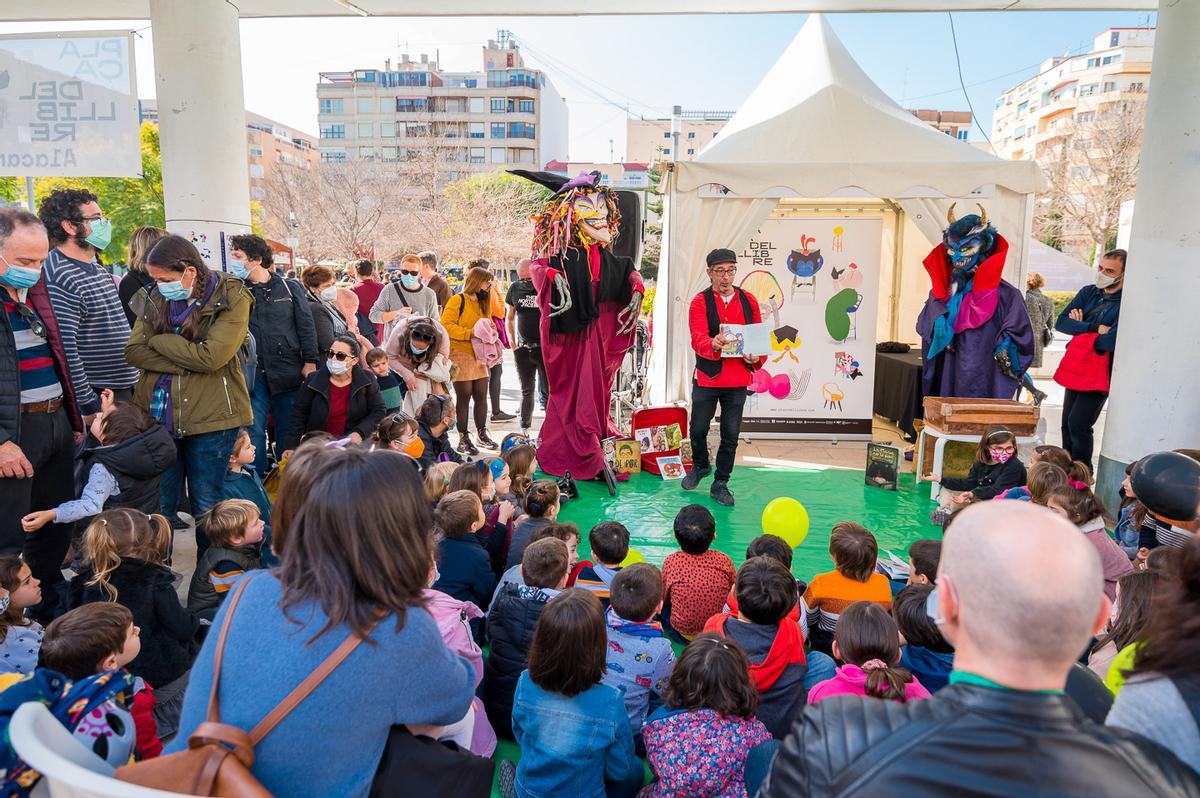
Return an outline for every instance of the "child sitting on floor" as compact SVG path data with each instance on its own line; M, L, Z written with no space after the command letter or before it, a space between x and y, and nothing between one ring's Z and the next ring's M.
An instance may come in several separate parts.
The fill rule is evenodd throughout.
M395 413L401 409L405 393L400 376L389 368L387 353L384 349L376 347L368 350L364 358L367 368L375 375L386 410L389 414Z
M1038 505L1045 506L1049 496L1058 491L1067 487L1068 483L1068 475L1058 466L1045 460L1032 465L1028 471L1027 487L1031 502Z
M409 455L419 462L424 450L424 443L418 435L418 425L416 420L402 412L396 411L388 414L382 419L369 440L372 450L390 450Z
M873 601L886 611L891 610L891 589L887 577L875 571L878 554L878 547L875 537L864 527L854 522L845 521L833 526L829 544L829 552L835 566L835 571L814 575L801 599L801 610L807 625L802 627L813 650L832 655L833 636L838 624L840 613L856 601Z
M263 524L261 543L259 551L263 566L272 567L277 565L281 562L272 549L270 518L272 510L272 504L261 480L252 465L256 456L256 447L252 444L247 430L241 429L235 443L228 470L222 486L221 498L226 500L231 499L241 499L250 501L257 507L259 516Z
M777 560L790 572L792 567L793 557L793 551L781 537L769 534L763 534L751 541L746 551L746 560L759 556L765 556ZM801 616L799 598L807 587L806 583L801 580L795 580L797 602L788 615L789 618L801 624L802 632L807 628ZM736 615L738 612L737 589L736 584L731 589L726 602L725 611Z
M37 667L39 651L45 631L41 624L25 616L25 610L36 606L42 602L41 582L33 577L28 565L17 556L2 556L0 560L0 585L3 595L0 599L0 673L29 674Z
M485 522L476 532L476 536L489 555L490 566L496 578L503 573L503 557L512 535L511 521L518 510L509 502L496 502L495 476L503 471L505 464L500 460L492 458L477 460L459 465L452 474L449 491L468 490L479 496L484 513Z
M731 559L724 553L710 549L716 534L714 516L704 505L692 504L681 508L673 521L674 534L681 550L670 554L664 561L662 571L664 587L663 623L669 634L680 642L684 642L702 631L707 620L721 611L735 579L735 570Z
M934 539L920 539L910 544L907 552L909 559L909 568L908 585L934 585L941 555L942 541Z
M953 668L954 650L928 614L927 607L928 599L933 590L933 585L915 583L901 590L894 599L893 614L902 639L900 666L910 672L916 680L930 691L935 692L947 685L950 673Z
M577 564L578 556L579 530L573 523L553 523L536 528L530 538L529 543L546 538L554 538L560 540L567 546L568 554L568 570L569 574L573 571ZM502 576L492 596L493 601L506 584L525 585L521 570L522 565L518 564L506 570ZM568 574L568 587L571 580Z
M510 435L502 442L502 458L509 466L512 482L510 490L510 495L502 497L522 503L525 495L533 483L533 478L537 467L536 448L529 443L517 442L518 438ZM521 441L528 440L522 437L518 437Z
M659 705L675 660L673 650L660 625L653 620L662 605L662 578L657 568L647 563L637 563L620 570L612 581L610 594L611 605L605 615L608 640L606 666L603 683L623 690L625 705L635 742L641 743L641 730L648 712Z
M490 653L485 665L483 695L488 716L496 732L507 737L511 736L513 696L520 674L528 666L528 654L537 620L548 603L563 590L568 572L568 555L566 545L559 539L545 538L527 545L521 565L525 585L508 584L499 593L487 617L486 624Z
M966 478L944 478L939 474L927 474L926 479L940 483L943 493L951 492L950 503L956 505L979 500L989 500L1011 488L1026 484L1026 470L1017 455L1015 434L1003 427L993 425L983 434L977 448L976 458Z
M1104 592L1111 601L1116 598L1116 584L1119 579L1133 570L1130 560L1105 529L1104 506L1087 485L1082 482L1072 480L1068 486L1053 493L1048 497L1047 506L1067 518L1071 523L1076 525L1098 552L1102 565L1104 580Z
M808 702L814 704L833 695L858 695L902 702L929 697L929 691L906 670L898 666L901 658L899 629L891 615L873 602L859 601L847 607L838 623L833 646L833 656L842 663L834 677L815 685L809 693Z
M643 791L640 798L674 798L678 796L726 796L740 798L755 794L766 775L778 744L764 725L754 715L760 696L750 679L746 657L737 645L715 634L700 634L687 645L673 669L664 694L664 706L650 715L643 729L648 762L657 780Z
M528 667L519 677L513 702L512 729L522 755L515 772L515 794L502 787L502 794L541 796L579 796L583 798L627 798L635 795L643 782L643 767L635 754L631 732L620 690L600 682L604 673L606 644L603 612L597 597L582 589L568 589L546 607L538 619L529 652ZM504 768L501 772L502 783L507 782Z
M773 558L761 556L748 559L738 571L736 585L738 614L720 613L709 619L703 630L727 637L737 643L747 657L751 679L761 696L756 716L777 740L785 737L805 703L804 677L807 671L803 637L798 623L788 617L796 601L794 578L784 566Z
M1106 627L1089 652L1087 666L1102 679L1107 677L1111 665L1117 654L1128 646L1144 639L1144 633L1153 612L1156 594L1162 583L1163 575L1154 571L1135 571L1120 578L1117 584L1116 598Z
M425 470L424 481L425 492L434 509L440 499L445 496L449 489L450 480L458 464L451 462L440 462L431 465Z
M96 602L71 610L51 623L46 631L41 652L42 666L76 682L107 671L124 669L141 651L140 629L134 625L132 613L119 603ZM133 742L138 760L158 757L163 751L153 713L156 701L153 692L140 677L134 679L132 703L113 700L93 712L96 723L82 723L74 732L87 748L115 766L126 764L131 752L128 742ZM115 715L118 723L114 724L111 715Z
M198 558L188 591L187 608L201 618L211 621L228 593L246 572L264 567L261 553L265 524L253 502L242 499L226 499L215 504L206 516L205 528L211 544Z
M461 601L471 601L485 611L489 605L496 581L488 554L475 534L485 523L482 505L477 494L469 490L456 490L446 494L439 502L434 513L434 528L441 538L438 542L438 555L439 579L432 587Z
M609 606L611 585L629 552L630 534L625 525L615 521L604 521L594 526L589 533L589 544L593 561L581 561L582 568L578 570L574 584L595 593L605 607Z
M522 562L524 549L528 544L535 529L554 522L560 510L560 493L558 485L553 480L538 480L531 485L525 493L524 502L525 517L516 525L505 557L505 571Z

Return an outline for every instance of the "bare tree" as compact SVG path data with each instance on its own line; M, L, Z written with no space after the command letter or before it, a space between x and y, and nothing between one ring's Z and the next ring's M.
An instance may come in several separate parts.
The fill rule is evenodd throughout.
M1118 227L1121 202L1134 198L1142 139L1145 103L1138 98L1102 106L1091 119L1078 122L1073 135L1056 146L1052 160L1043 162L1049 187L1040 204L1042 213L1035 218L1037 236L1043 240L1049 236L1086 255L1103 252L1115 237Z
M542 208L548 195L547 191L533 183L501 171L453 181L445 188L448 210L448 224L438 252L464 260L481 256L495 262L513 261L530 255L533 231L531 216Z

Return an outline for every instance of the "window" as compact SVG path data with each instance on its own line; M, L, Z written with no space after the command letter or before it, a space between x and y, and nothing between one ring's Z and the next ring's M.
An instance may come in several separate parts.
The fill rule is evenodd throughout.
M1106 81L1103 85L1103 92L1109 92L1116 91L1117 86L1116 82L1112 81Z
M1022 125L1016 128L1013 132L1013 139L1020 139L1024 137L1026 132L1026 126Z
M1102 65L1107 65L1115 63L1119 63L1121 60L1121 54L1115 54L1113 55L1104 57L1102 60Z
M428 102L426 98L412 98L396 97L396 111L400 113L408 113L423 112L428 109Z
M1077 114L1075 118L1077 122L1081 123L1094 121L1095 117L1095 112L1083 112L1078 114Z
M387 72L381 74L379 84L389 87L407 86L408 87L425 86L429 85L429 73L425 72Z
M357 112L361 114L364 113L373 113L375 110L375 103L374 98L362 97L357 99Z
M502 98L493 98L490 102L490 107L491 113L504 113L506 110L506 101Z
M506 150L503 148L490 148L490 162L493 164L502 164L506 163Z
M1093 68L1099 65L1101 60L1098 56L1094 58L1087 58L1087 68Z
M374 160L376 151L373 146L359 146L359 156L366 160Z
M966 129L958 129L956 136L958 140L964 141L968 140L969 131Z
M535 113L535 101L531 99L521 99L518 104L520 113Z
M357 138L371 138L373 135L373 123L369 122L359 122L357 125Z
M694 148L688 148L686 153L690 156L695 154L695 152Z
M695 139L695 132L693 131L689 131L687 135L687 139L691 140Z
M1128 87L1128 92L1140 93L1145 91L1144 82L1131 82Z
M354 74L355 81L361 83L376 83L376 70L356 70Z
M399 148L394 146L386 146L382 148L382 160L386 162L394 162L399 160Z
M1028 108L1028 100L1020 103L1017 107L1017 113L1024 113Z
M319 99L319 114L339 114L344 113L344 101L340 98L334 99Z
M261 145L253 144L249 146L248 153L250 157L263 157L263 149Z
M468 134L470 138L476 138L480 139L485 138L485 126L483 122L471 122L469 125L469 132Z
M345 124L329 124L320 126L320 138L333 139L345 139Z
M666 139L670 139L671 135L669 131L667 131L663 133L663 138Z
M250 189L250 193L251 199L260 201L265 199L266 193L263 188L256 186L252 186Z
M480 114L485 113L485 98L479 97L472 97L468 99L468 112L474 114Z
M485 148L481 147L471 147L469 150L469 162L473 164L483 164L485 161Z
M249 167L249 171L251 178L258 179L263 179L265 175L263 164L251 164Z
M501 122L493 122L490 131L491 138L505 138L505 134L506 130L505 123Z
M663 148L661 153L665 156L670 156L671 152L670 148Z
M1080 96L1089 96L1095 94L1100 84L1093 83L1081 86L1079 92Z
M329 151L322 151L320 155L322 161L333 163L342 163L346 161L346 154L344 150L331 150Z
M379 123L380 136L384 138L394 138L396 134L395 121L384 121Z
M1114 47L1118 46L1119 42L1119 31L1110 31L1110 42L1109 46Z
M509 122L507 134L509 138L535 138L535 125L532 123L516 122Z

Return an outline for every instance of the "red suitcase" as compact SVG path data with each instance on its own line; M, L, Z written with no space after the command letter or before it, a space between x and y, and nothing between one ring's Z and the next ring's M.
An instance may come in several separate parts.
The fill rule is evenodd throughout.
M661 406L638 409L633 413L631 421L631 435L636 439L636 431L642 429L679 424L682 437L686 440L688 435L688 415L686 407L676 406ZM642 470L661 476L658 458L680 454L679 448L656 452L648 452L641 455ZM691 461L689 457L683 461L685 468L690 468Z

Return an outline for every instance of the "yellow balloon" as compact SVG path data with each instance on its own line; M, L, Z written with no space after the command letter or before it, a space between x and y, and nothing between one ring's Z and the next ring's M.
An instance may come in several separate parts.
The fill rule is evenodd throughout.
M621 567L625 567L637 563L644 563L645 559L641 552L635 549L630 548L626 557L620 564Z
M808 534L810 522L807 511L799 501L789 497L779 497L768 503L764 509L762 516L762 528L764 533L781 537L792 549L800 546Z

